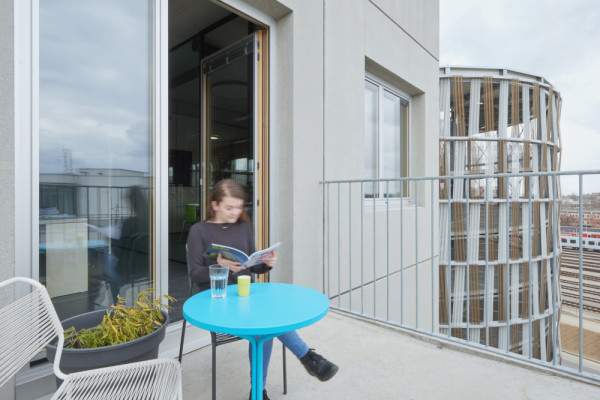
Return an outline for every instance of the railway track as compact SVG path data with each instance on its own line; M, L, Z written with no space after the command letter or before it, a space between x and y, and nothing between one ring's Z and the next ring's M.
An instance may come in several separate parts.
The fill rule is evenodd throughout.
M589 312L600 313L600 252L585 250L582 253L582 264L581 269L583 273L582 279L583 309ZM562 301L563 305L576 308L579 308L579 277L580 273L579 258L579 250L577 249L563 247L560 270L560 280Z

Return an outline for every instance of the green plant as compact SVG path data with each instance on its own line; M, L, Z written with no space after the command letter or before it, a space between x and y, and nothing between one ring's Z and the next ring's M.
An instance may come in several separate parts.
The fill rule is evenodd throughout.
M151 333L160 327L164 318L162 309L171 310L169 304L176 300L172 296L162 295L168 304L163 303L160 298L153 299L153 289L147 289L138 295L135 307L125 307L125 299L119 296L116 304L112 305L100 324L95 327L75 331L74 326L65 330L65 348L93 348L107 346L127 342L144 336Z

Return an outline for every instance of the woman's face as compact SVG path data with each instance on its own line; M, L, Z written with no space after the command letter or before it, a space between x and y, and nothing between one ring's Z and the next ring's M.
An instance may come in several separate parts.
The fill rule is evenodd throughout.
M213 222L220 223L236 223L238 220L243 210L244 201L242 199L226 196L218 203L215 201L211 202L211 207L215 213L215 217Z

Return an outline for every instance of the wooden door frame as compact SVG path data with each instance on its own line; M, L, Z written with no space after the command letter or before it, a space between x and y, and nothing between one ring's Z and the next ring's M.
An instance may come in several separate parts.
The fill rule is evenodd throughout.
M256 205L256 240L258 249L266 248L270 245L269 238L269 126L269 62L268 53L269 33L268 28L256 32L257 46L256 50L258 59L256 64L257 68L256 79L256 124L256 156L255 164L256 168L255 173L256 181L255 188L257 204Z

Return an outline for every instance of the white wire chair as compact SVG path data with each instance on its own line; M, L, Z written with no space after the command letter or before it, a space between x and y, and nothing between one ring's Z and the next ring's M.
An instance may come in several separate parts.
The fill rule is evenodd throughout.
M38 282L28 278L16 277L0 282L0 288L19 282L27 283L35 288L32 292L14 301L0 309L0 388L49 343L58 336L57 349L53 367L56 376L64 381L52 399L84 399L88 400L101 399L177 399L182 400L181 365L175 359L161 359L132 363L80 372L65 374L59 368L64 342L64 334L62 326L45 287Z

